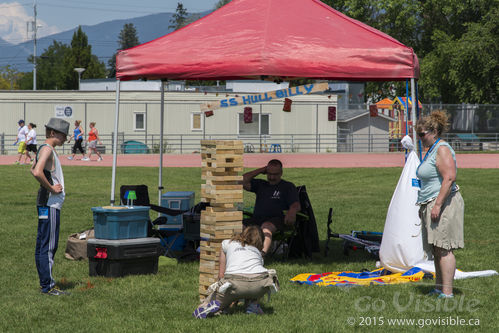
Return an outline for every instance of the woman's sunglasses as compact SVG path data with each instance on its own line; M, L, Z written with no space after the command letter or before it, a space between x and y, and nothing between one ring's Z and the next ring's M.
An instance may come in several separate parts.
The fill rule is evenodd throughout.
M428 132L429 131L425 131L423 132L419 132L416 134L420 137L424 137Z

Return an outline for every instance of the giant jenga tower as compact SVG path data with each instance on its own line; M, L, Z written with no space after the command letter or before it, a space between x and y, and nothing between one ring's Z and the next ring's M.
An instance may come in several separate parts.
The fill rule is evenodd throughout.
M243 203L242 175L239 174L243 171L243 141L223 140L201 140L202 168L202 178L207 182L201 186L201 202L207 202L211 205L201 212L200 231L201 240L200 245L200 284L199 291L201 300L206 297L208 287L217 280L219 265L219 257L222 240L231 238L234 234L242 232L242 211L238 210L238 203Z

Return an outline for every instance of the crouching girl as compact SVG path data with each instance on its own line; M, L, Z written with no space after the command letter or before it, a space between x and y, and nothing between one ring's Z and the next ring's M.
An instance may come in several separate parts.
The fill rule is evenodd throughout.
M258 226L248 226L242 233L222 242L219 261L220 262L218 275L219 281L210 286L208 290L210 292L202 304L194 311L193 315L197 318L205 318L212 315L220 313L225 310L233 303L241 299L245 299L247 304L246 313L263 314L263 311L257 301L264 295L278 289L278 280L274 270L267 270L263 265L264 262L261 253L263 246L264 234Z

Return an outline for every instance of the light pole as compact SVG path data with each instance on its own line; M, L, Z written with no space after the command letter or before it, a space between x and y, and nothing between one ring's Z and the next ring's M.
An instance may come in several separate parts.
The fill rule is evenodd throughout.
M78 90L80 90L80 86L81 72L82 74L85 70L85 68L74 68L74 72L75 70L78 74Z

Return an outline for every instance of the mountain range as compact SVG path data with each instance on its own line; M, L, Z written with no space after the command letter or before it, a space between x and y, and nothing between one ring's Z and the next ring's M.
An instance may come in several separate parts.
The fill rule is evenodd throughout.
M168 28L173 13L158 13L134 18L109 21L90 26L82 25L82 29L88 37L88 42L92 47L92 53L107 65L108 61L116 51L118 47L118 37L120 32L123 28L124 24L133 23L136 29L140 44L144 43L170 33L172 29ZM0 67L10 65L20 71L32 71L33 65L26 59L33 54L33 40L18 44L12 44L0 38ZM73 34L77 30L77 26L73 29L37 39L37 55L40 56L44 51L48 47L55 41L61 42L70 45ZM202 17L210 13L211 10L197 14Z

